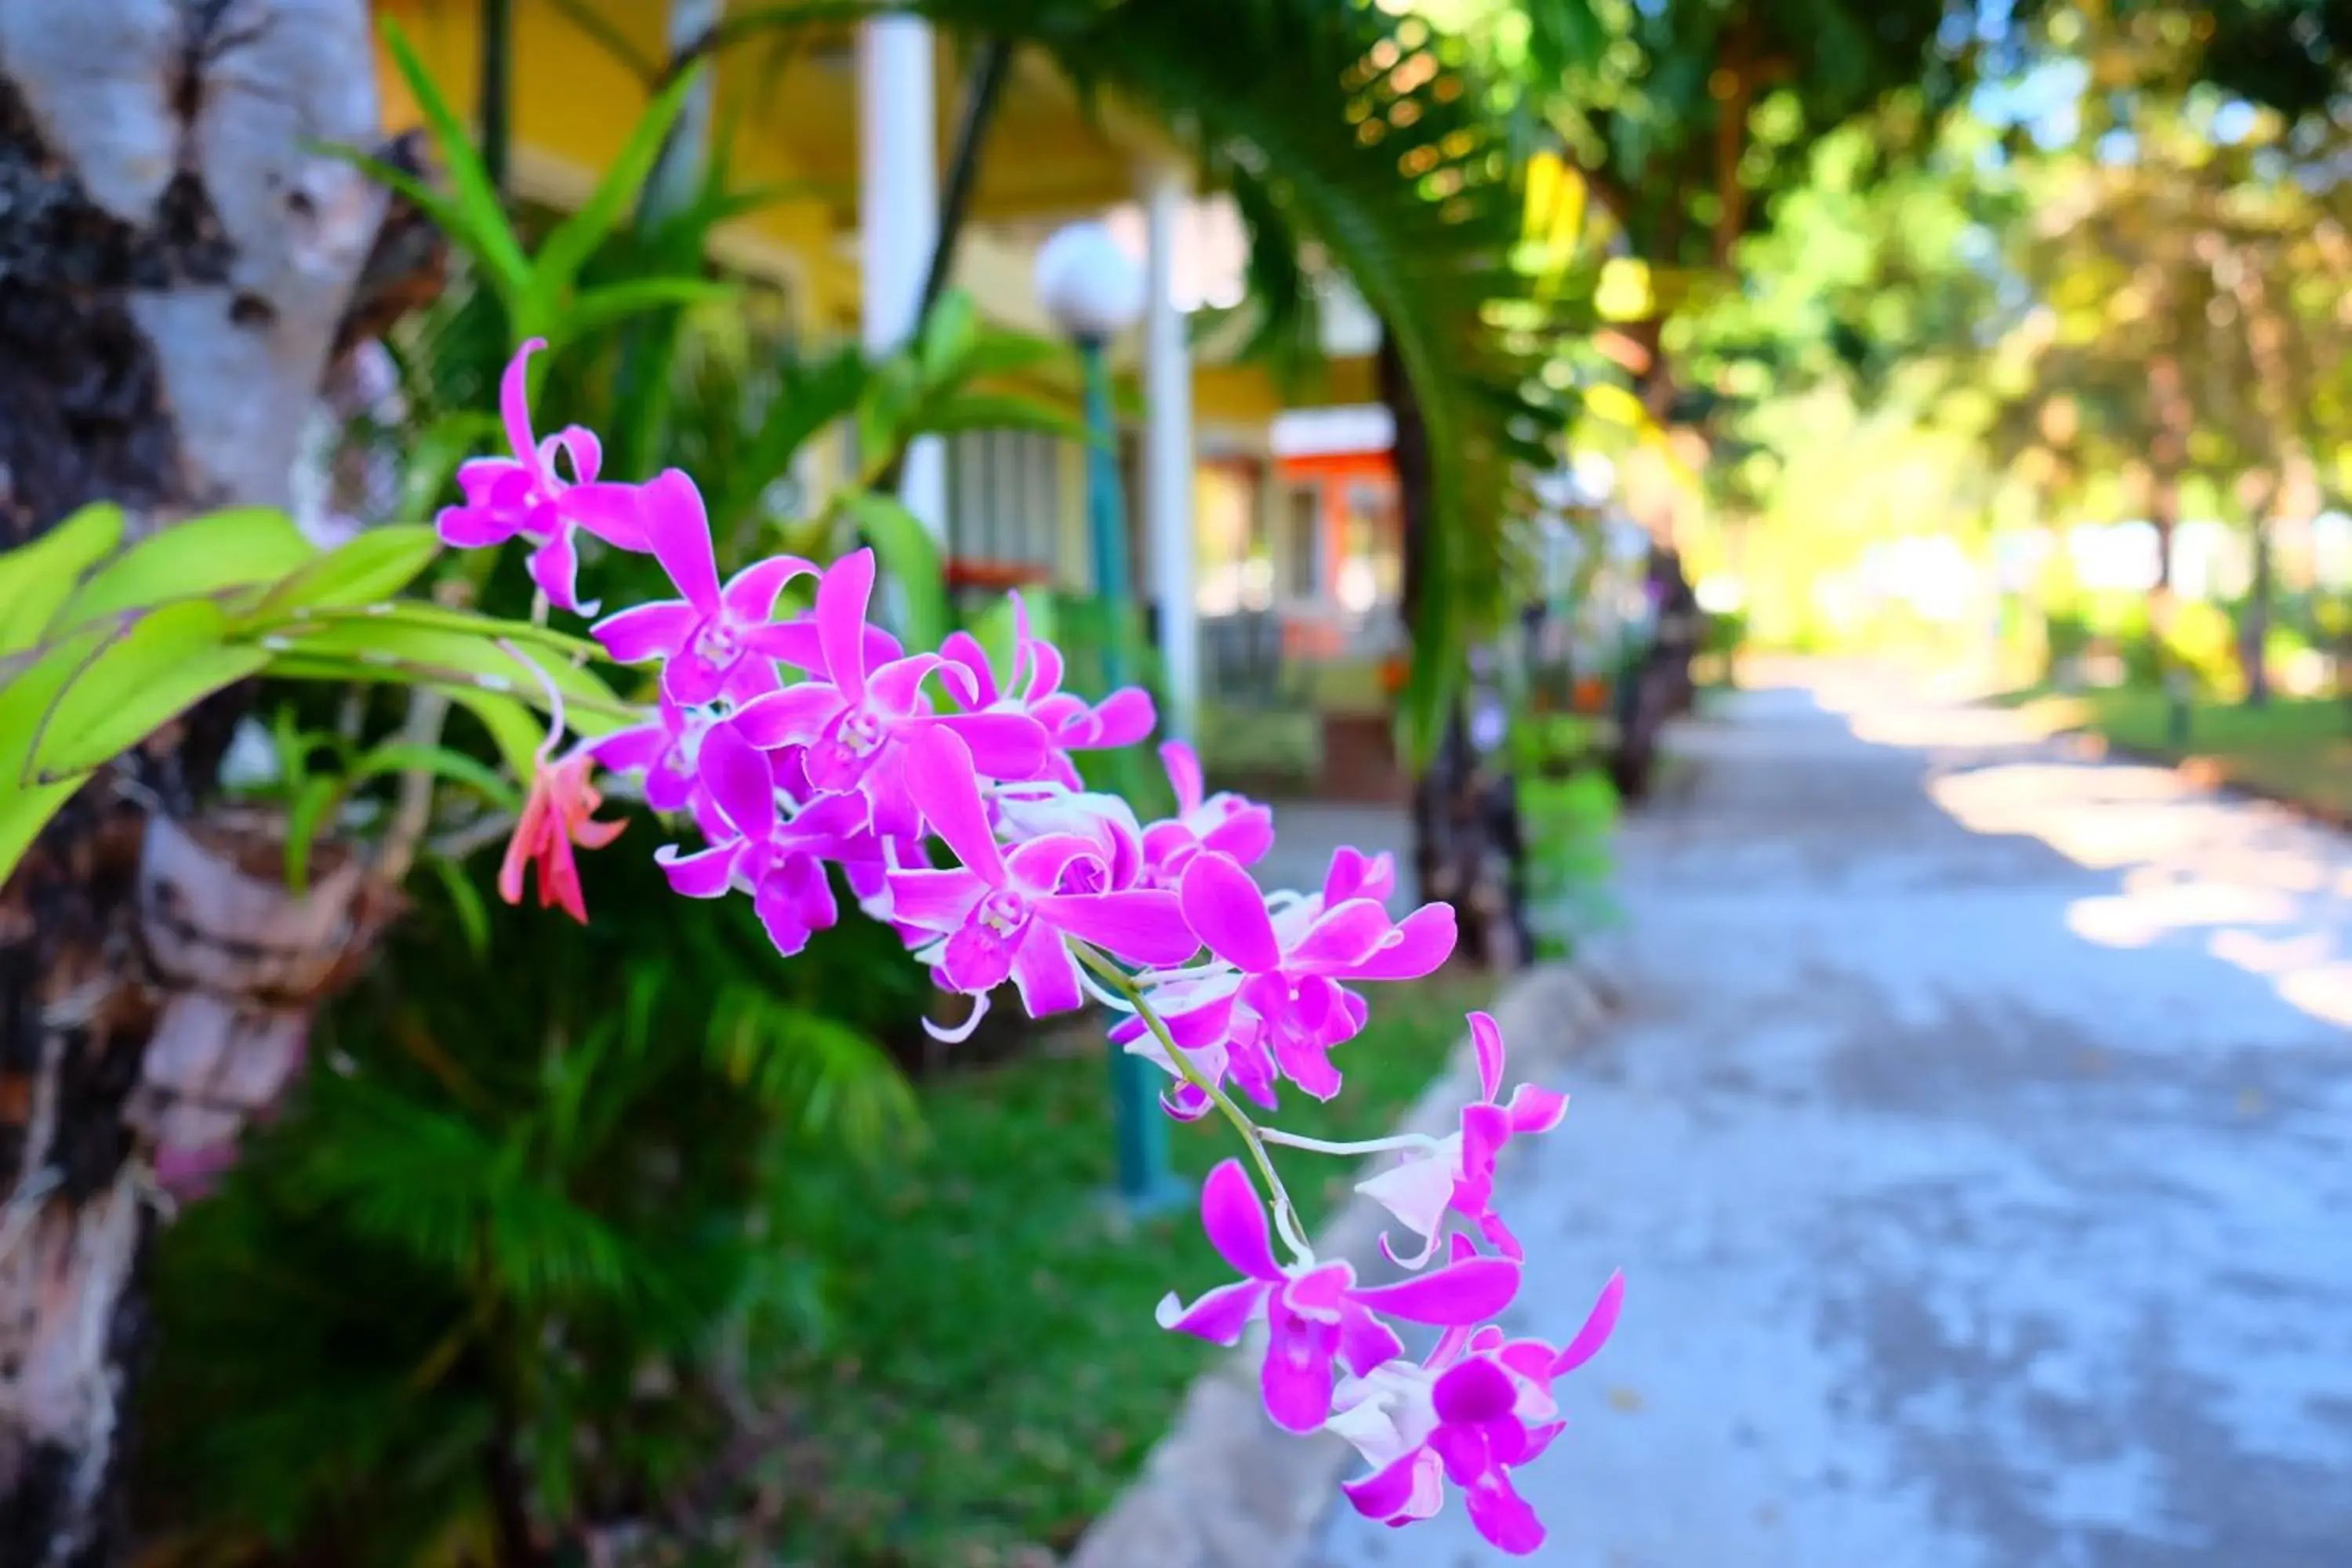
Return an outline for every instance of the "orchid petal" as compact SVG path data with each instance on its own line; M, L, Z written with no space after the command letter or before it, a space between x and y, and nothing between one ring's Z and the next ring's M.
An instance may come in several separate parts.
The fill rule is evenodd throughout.
M1499 1258L1478 1258L1393 1284L1358 1291L1355 1299L1369 1310L1383 1311L1410 1321L1443 1327L1471 1323L1497 1315L1512 1301L1518 1289L1521 1270L1517 1263Z
M1418 1152L1406 1155L1398 1164L1356 1184L1356 1189L1384 1207L1410 1230L1426 1240L1438 1231L1454 1188L1453 1159Z
M1569 1106L1569 1096L1531 1083L1522 1083L1515 1090L1505 1110L1513 1136L1537 1135L1552 1131L1563 1121Z
M586 751L603 768L614 773L650 773L673 744L669 731L661 722L652 722L614 731L589 743Z
M673 891L684 897L707 900L723 896L731 889L733 869L743 846L739 842L721 845L696 852L681 854L676 846L665 846L656 851L654 858L665 874Z
M1249 805L1238 810L1199 837L1202 848L1224 855L1245 866L1256 863L1274 847L1276 836L1272 811L1261 805Z
M1035 778L1045 768L1049 743L1044 728L1033 717L1013 713L970 713L938 716L930 722L954 731L970 748L975 769L986 777L1003 782L1021 782Z
M1058 934L1043 921L1033 921L1013 950L1011 976L1026 1012L1033 1019L1083 1007L1086 998L1076 961Z
M1443 1506L1444 1480L1441 1462L1425 1449L1416 1448L1367 1477L1342 1482L1340 1490L1360 1515L1391 1524L1433 1517Z
M1612 1273L1580 1331L1551 1363L1550 1374L1558 1377L1589 1362L1606 1343L1617 1324L1622 1302L1624 1281L1622 1271Z
M1224 857L1203 853L1193 858L1185 867L1180 889L1184 915L1202 942L1221 958L1249 973L1265 973L1279 968L1283 958L1261 890L1238 864Z
M940 645L942 676L961 708L974 711L992 706L1001 696L985 649L970 633L960 630L950 635Z
M662 667L662 685L665 694L685 706L700 706L716 700L727 691L730 677L739 660L718 661L704 652L698 636L706 622L698 622L694 637Z
M1262 1399L1274 1424L1295 1433L1311 1432L1321 1426L1329 1413L1335 1380L1333 1361L1339 1326L1286 1310L1279 1299L1302 1282L1295 1280L1269 1310L1270 1331L1260 1379Z
M1136 743L1149 736L1156 723L1156 711L1149 692L1139 687L1127 687L1112 693L1093 710L1097 729L1088 742L1089 749L1118 749Z
M772 751L790 744L807 744L816 740L845 707L845 700L837 689L825 682L811 679L751 700L734 714L731 722L750 743L761 751Z
M969 748L950 731L930 727L918 733L905 749L904 784L923 817L968 869L996 888L1006 885L1008 873L981 797Z
M796 557L780 555L753 563L728 581L718 595L728 617L748 627L770 623L777 599L786 584L801 576L815 574L817 569L810 563Z
M1483 1011L1474 1011L1467 1015L1482 1089L1482 1099L1493 1103L1499 1094L1506 1060L1505 1046L1497 1025L1490 1015Z
M1198 952L1199 944L1175 895L1158 890L1132 889L1082 895L1047 895L1033 900L1039 916L1061 930L1130 961L1149 965L1180 964Z
M528 363L532 353L546 347L544 339L534 337L521 343L501 374L499 402L502 423L517 460L538 478L543 475L531 429L528 402Z
M1287 954L1292 970L1319 974L1357 973L1360 965L1373 958L1394 928L1386 911L1376 901L1358 898L1319 913Z
M866 653L865 643L866 616L875 576L875 559L869 547L843 557L823 574L817 592L814 616L826 674L853 705L863 699L866 688Z
M1100 863L1100 847L1095 840L1075 833L1053 832L1023 841L1005 853L1009 880L1034 895L1049 895L1058 889L1070 868L1080 860Z
M541 460L551 477L565 484L567 489L595 481L601 466L602 449L600 441L593 432L574 424L541 442ZM570 459L571 473L567 478L556 469L553 459L558 452Z
M866 677L866 701L871 711L905 717L927 712L929 705L920 689L924 680L940 666L938 655L924 653L904 657L872 668Z
M1453 953L1456 940L1455 912L1450 905L1432 902L1410 912L1374 954L1355 965L1350 972L1353 978L1374 981L1398 981L1422 978L1438 970Z
M1245 1279L1213 1289L1186 1308L1173 1292L1163 1298L1154 1313L1160 1328L1188 1334L1228 1347L1239 1341L1270 1288L1255 1279Z
M755 843L764 844L772 837L778 821L773 776L765 757L738 732L731 722L713 725L702 740L698 759L698 772L715 804L740 833Z
M1203 1227L1214 1249L1235 1271L1250 1279L1272 1282L1285 1278L1273 1255L1267 1214L1256 1188L1237 1158L1222 1162L1203 1182L1201 1206Z
M1459 1363L1440 1375L1432 1390L1433 1405L1441 1422L1450 1424L1483 1424L1508 1417L1516 1404L1518 1393L1508 1373L1487 1360L1473 1359Z
M716 616L723 607L709 520L701 496L690 478L676 468L664 470L641 489L643 528L650 549L683 595L705 617Z
M949 937L937 965L938 973L950 989L971 993L986 992L1003 983L1013 971L1013 948L1003 938L982 924L964 925Z
M571 526L567 523L557 526L530 554L526 561L528 574L554 607L582 614L593 613L594 604L583 605L576 597L577 557Z
M1159 752L1177 801L1179 816L1188 816L1201 806L1203 798L1204 785L1202 771L1197 753L1191 745L1181 741L1170 741L1160 746Z
M960 929L990 889L988 885L968 871L960 868L892 870L887 876L892 897L892 912L897 921L943 933Z
M1403 1354L1403 1344L1396 1333L1371 1313L1351 1301L1341 1308L1339 1357L1358 1376L1368 1376L1377 1368Z
M682 600L669 599L639 605L599 620L590 628L591 634L604 648L608 657L617 663L634 664L677 654L692 635L699 618L693 607Z
M804 949L813 931L834 925L836 915L823 870L814 860L799 857L800 872L780 871L762 879L754 893L754 910L779 953L789 958ZM812 898L805 879L813 870L817 896Z
M1529 1555L1540 1548L1548 1533L1530 1505L1515 1491L1506 1473L1497 1467L1487 1469L1472 1483L1465 1485L1465 1503L1472 1523L1480 1535L1499 1551L1517 1556Z
M562 514L595 537L618 549L641 554L650 549L646 531L640 486L610 482L586 482L565 489L559 500Z

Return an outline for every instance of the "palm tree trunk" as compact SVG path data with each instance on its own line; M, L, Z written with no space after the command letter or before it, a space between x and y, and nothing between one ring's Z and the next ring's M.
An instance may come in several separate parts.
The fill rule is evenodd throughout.
M84 503L110 499L144 531L223 504L288 505L298 447L384 207L362 176L309 144L369 140L377 127L365 0L79 0L23 28L0 25L0 546L28 541ZM206 704L69 802L0 892L0 1563L32 1568L120 1562L124 1405L148 1328L137 1282L153 1214L151 1159L168 1122L188 1111L182 1069L250 1066L237 1053L266 1049L282 1068L299 1047L299 1013L213 987L221 953L202 952L192 920L249 890L194 816L226 742L236 701Z
M1524 908L1525 855L1514 780L1506 767L1488 761L1475 742L1468 708L1458 695L1448 711L1435 754L1416 773L1412 790L1412 855L1420 899L1449 903L1456 911L1460 952L1473 963L1510 968L1528 956L1529 942ZM1380 390L1395 423L1392 458L1399 487L1402 554L1402 612L1409 631L1416 623L1423 595L1443 589L1427 581L1432 468L1418 397L1391 342L1384 334L1377 362Z

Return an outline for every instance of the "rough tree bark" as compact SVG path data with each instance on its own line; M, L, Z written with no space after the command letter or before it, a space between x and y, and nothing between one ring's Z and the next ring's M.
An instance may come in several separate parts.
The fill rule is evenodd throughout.
M317 144L371 141L378 129L365 0L6 0L0 4L0 546L23 542L92 500L121 502L137 531L230 503L289 506L298 444L315 414L329 358L353 336L348 313L384 212L381 195ZM299 1055L308 1005L364 942L363 880L349 866L325 865L307 899L286 894L265 835L198 813L240 704L231 693L159 735L72 800L0 893L0 1562L16 1568L103 1564L121 1558L122 1410L148 1330L137 1275L157 1210L150 1162L161 1140L232 1136L247 1110L274 1094Z

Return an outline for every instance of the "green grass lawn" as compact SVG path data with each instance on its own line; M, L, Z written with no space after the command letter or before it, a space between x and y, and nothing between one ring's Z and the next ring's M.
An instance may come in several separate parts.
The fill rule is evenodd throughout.
M823 1250L843 1261L833 1289L832 1340L799 1376L801 1445L776 1458L795 1533L785 1561L840 1568L982 1568L1051 1563L1109 1503L1171 1419L1188 1383L1221 1352L1155 1327L1152 1307L1171 1288L1189 1297L1228 1276L1202 1237L1192 1206L1130 1229L1117 1224L1102 1201L1113 1177L1105 1057L1095 1035L1070 1035L1072 1052L937 1079L923 1089L927 1144L878 1173L824 1173L817 1224L837 1229ZM1310 1136L1370 1138L1388 1131L1439 1070L1491 984L1483 978L1442 976L1421 984L1369 988L1372 1012L1366 1032L1339 1053L1348 1087L1331 1106L1290 1094L1276 1123ZM1354 1163L1292 1153L1283 1163L1310 1227L1346 1195ZM1214 1117L1169 1130L1175 1163L1194 1178L1239 1147Z
M2334 815L2352 816L2352 706L2338 698L2274 699L2260 709L2234 702L2196 701L2191 707L2187 746L2172 746L2163 693L2147 688L2123 687L2092 691L2066 700L2079 705L2080 724L2119 746L2148 754L2208 760L2224 780L2294 800Z

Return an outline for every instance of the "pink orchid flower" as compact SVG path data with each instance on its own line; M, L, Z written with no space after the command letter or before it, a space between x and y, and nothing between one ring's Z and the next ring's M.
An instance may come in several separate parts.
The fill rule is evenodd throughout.
M1175 887L1186 864L1202 849L1223 854L1243 866L1252 865L1270 851L1275 837L1271 809L1228 792L1205 796L1202 770L1193 748L1179 740L1161 745L1159 753L1178 802L1178 816L1146 828L1143 847L1149 873L1156 885Z
M1475 1257L1390 1285L1368 1288L1357 1285L1351 1266L1343 1261L1284 1269L1275 1259L1265 1210L1238 1160L1219 1164L1205 1182L1201 1206L1204 1227L1218 1254L1244 1278L1210 1290L1188 1308L1171 1292L1156 1310L1160 1326L1227 1346L1237 1342L1251 1322L1264 1319L1271 1330L1260 1383L1265 1408L1277 1425L1296 1433L1317 1430L1331 1415L1336 1362L1361 1378L1402 1352L1402 1341L1376 1314L1384 1312L1407 1321L1445 1327L1472 1325L1506 1309L1517 1291L1520 1266L1508 1260Z
M688 809L700 787L698 748L715 718L709 709L684 707L665 691L660 697L653 717L646 722L609 733L588 745L589 752L607 771L641 774L646 805L667 814Z
M717 811L731 832L702 851L682 854L666 845L655 857L677 893L695 899L714 899L739 888L751 892L755 912L779 952L790 957L804 948L813 931L834 926L839 914L826 868L827 861L856 858L853 843L864 823L863 803L835 795L815 801L788 820L782 816L771 762L725 722L712 726L700 742L699 771Z
M1097 891L1156 885L1146 880L1141 827L1127 801L1114 795L1069 792L1048 781L1003 784L990 793L989 805L999 837L1009 844L1056 834L1075 835L1093 840L1099 858L1074 866L1072 875L1086 884L1070 886L1069 891Z
M1338 1092L1342 1079L1328 1059L1329 1049L1360 1031L1365 1005L1339 982L1418 979L1433 972L1450 956L1455 941L1455 916L1450 906L1433 902L1393 922L1377 899L1360 896L1328 897L1361 886L1363 857L1336 863L1324 898L1292 907L1277 921L1256 885L1232 856L1203 850L1187 863L1179 889L1187 919L1212 952L1239 973L1239 983L1225 1004L1233 1007L1228 1045L1238 1053L1262 1044L1286 1078L1310 1095L1327 1100Z
M1067 891L1065 886L1075 868L1098 855L1095 844L1081 836L1054 835L1032 839L1006 852L997 844L982 801L971 750L957 731L932 727L908 742L905 768L908 787L924 819L962 862L957 869L900 869L888 874L893 918L944 940L936 969L951 990L982 995L1010 977L1032 1017L1080 1006L1084 999L1077 963L1064 939L1073 936L1135 963L1177 963L1195 954L1199 946L1174 896L1160 890Z
M539 442L532 433L527 394L527 364L531 353L546 345L536 337L521 344L501 377L500 405L512 458L468 459L458 468L457 479L465 500L440 512L436 528L444 543L461 549L493 547L520 535L538 546L527 560L530 576L553 606L593 615L595 604L581 605L576 598L577 553L572 533L579 526L620 549L641 552L646 546L630 516L629 487L597 483L602 448L594 434L576 425ZM569 458L573 477L568 481L556 469L558 452Z
M795 744L808 748L803 764L811 786L824 794L859 790L870 803L874 831L897 837L916 832L920 816L906 787L904 746L912 734L942 726L959 735L979 770L995 780L1033 778L1045 764L1045 730L1028 715L1010 712L934 715L920 689L924 680L939 665L939 656L925 654L895 659L868 671L866 619L876 568L871 549L861 549L837 562L820 577L814 615L825 676L753 699L735 717L744 737L763 751Z
M497 889L505 902L519 905L523 896L525 868L535 868L541 908L560 907L583 925L587 918L572 846L594 849L607 846L625 829L625 821L594 821L593 815L603 802L589 778L593 759L583 750L560 761L542 760L535 773L523 808L501 865Z
M683 596L635 605L599 621L591 632L617 663L631 664L661 658L664 692L691 706L721 699L741 700L778 687L772 663L787 644L772 620L776 600L793 578L817 574L814 564L795 557L775 556L755 563L721 585L706 509L697 488L685 473L671 468L638 489L639 523L645 541Z
M1024 600L1016 593L1011 595L1015 621L1013 668L1010 682L1000 689L983 647L967 632L952 633L941 646L940 678L958 705L969 712L1021 712L1041 722L1055 752L1114 749L1139 742L1149 735L1157 719L1150 694L1139 687L1122 688L1096 706L1060 689L1065 665L1058 648L1033 635ZM1066 756L1048 755L1048 775L1074 790L1081 786L1080 778Z
M1532 1509L1512 1486L1508 1471L1536 1460L1564 1428L1551 1388L1555 1380L1589 1362L1605 1345L1618 1321L1623 1293L1622 1275L1612 1275L1577 1335L1562 1349L1538 1340L1507 1340L1499 1326L1449 1331L1422 1365L1392 1362L1337 1389L1328 1428L1352 1445L1371 1468L1368 1475L1342 1483L1342 1492L1361 1514L1396 1527L1432 1517L1441 1510L1447 1481L1463 1489L1474 1528L1493 1545L1517 1556L1538 1550L1547 1533ZM1456 1237L1456 1258L1465 1256L1467 1238Z
M1507 1105L1498 1100L1506 1060L1505 1046L1495 1020L1482 1010L1467 1015L1482 1087L1482 1100L1463 1109L1460 1129L1439 1142L1436 1149L1409 1152L1398 1165L1358 1184L1358 1189L1384 1206L1425 1243L1417 1258L1399 1260L1416 1268L1433 1253L1448 1210L1479 1227L1486 1239L1507 1257L1522 1258L1520 1244L1491 1207L1497 1154L1513 1138L1552 1131L1565 1117L1569 1097L1529 1083L1519 1084ZM1381 1248L1394 1258L1384 1237Z

